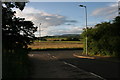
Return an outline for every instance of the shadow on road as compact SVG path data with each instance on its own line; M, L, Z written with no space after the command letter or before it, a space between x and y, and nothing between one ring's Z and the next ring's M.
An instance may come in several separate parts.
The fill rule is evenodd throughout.
M75 53L80 53L83 51L79 50L53 50L48 51L34 51L30 52L29 56L32 64L31 65L31 74L30 78L69 78L82 79L99 80L103 80L103 78L108 79L117 78L115 79L120 78L119 75L119 63L103 61L101 61L93 59L87 59L77 58L72 55ZM93 73L97 75L95 75L91 74Z

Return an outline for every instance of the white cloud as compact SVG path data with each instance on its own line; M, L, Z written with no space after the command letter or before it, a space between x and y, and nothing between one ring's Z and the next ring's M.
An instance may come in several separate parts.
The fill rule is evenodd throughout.
M92 12L91 16L100 17L101 19L101 17L105 19L111 19L115 18L118 14L118 3L115 3L108 6L109 7L99 8L97 9Z
M67 20L65 16L63 16L55 14L51 14L37 9L30 7L26 7L23 11L17 10L16 12L16 16L23 17L27 20L33 21L35 25L38 25L40 22L44 28L45 27L56 26L61 25L67 22L73 22L73 23L77 21L73 20Z
M66 34L66 30L63 30L63 32L58 31L60 30L55 30L55 27L61 25L65 24L66 23L74 23L78 22L74 20L69 20L64 16L56 14L51 14L44 11L40 10L30 7L24 7L26 8L22 11L21 11L17 9L16 12L16 16L19 17L25 18L25 20L29 20L33 22L35 25L39 27L40 22L41 23L40 27L41 27L43 31L42 32L42 36L49 35L54 35L56 33L60 33L58 32L63 33L65 32ZM38 27L38 32L34 33L37 35L39 34L39 29ZM72 32L72 31L73 30L69 31Z
M82 33L83 29L82 31L82 28L75 26L64 26L64 28L55 28L57 29L52 28L45 30L49 33L46 34L52 35L56 35L69 34L78 34ZM44 32L43 31L43 33L44 33Z
M43 36L52 35L50 36L55 35L69 34L79 34L83 32L83 29L81 27L73 26L64 26L64 29L61 25L60 27L51 27L42 29L41 35ZM35 33L37 37L38 36L39 36L39 31Z

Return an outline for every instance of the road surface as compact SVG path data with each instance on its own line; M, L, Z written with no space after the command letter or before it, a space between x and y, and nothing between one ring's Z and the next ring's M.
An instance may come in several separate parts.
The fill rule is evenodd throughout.
M33 51L29 53L30 60L32 65L30 78L74 78L76 80L76 79L80 79L97 80L107 80L113 78L118 78L119 72L119 67L118 63L113 62L101 61L89 59L82 59L74 57L73 54L77 53L81 53L83 51L77 50L54 50L52 51Z

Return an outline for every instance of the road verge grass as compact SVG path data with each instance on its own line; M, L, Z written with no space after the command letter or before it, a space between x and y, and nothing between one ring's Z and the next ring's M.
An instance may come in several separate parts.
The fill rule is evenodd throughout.
M90 55L91 54L87 55L84 53L82 54L76 53L72 56L78 57L76 58L80 58L93 59L103 61L118 62L120 63L120 61L119 57L112 56L104 55L105 56L101 55L92 55L94 54Z

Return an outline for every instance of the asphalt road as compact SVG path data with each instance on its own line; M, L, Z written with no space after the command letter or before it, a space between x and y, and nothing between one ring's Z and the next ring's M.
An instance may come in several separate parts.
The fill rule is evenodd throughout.
M119 75L119 63L105 61L101 61L93 59L87 59L77 58L72 55L76 53L81 53L81 51L79 50L54 50L52 51L34 51L30 52L29 56L32 65L30 78L74 78L75 80L78 79L82 79L99 80L103 80L116 79L120 78Z

